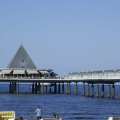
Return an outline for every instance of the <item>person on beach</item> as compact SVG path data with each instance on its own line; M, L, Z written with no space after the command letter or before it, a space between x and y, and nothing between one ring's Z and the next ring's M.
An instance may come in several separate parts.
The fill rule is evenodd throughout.
M40 120L42 118L41 113L41 109L40 108L36 108L36 110L35 111L37 120Z

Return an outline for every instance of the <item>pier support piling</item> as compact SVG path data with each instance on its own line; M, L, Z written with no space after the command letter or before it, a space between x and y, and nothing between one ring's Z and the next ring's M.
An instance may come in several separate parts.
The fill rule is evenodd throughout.
M32 94L36 93L35 92L35 83L33 81L32 86Z
M83 84L83 96L86 96L86 85L84 81Z
M41 83L41 94L44 94L44 83Z
M64 81L62 84L62 94L64 94Z
M17 92L17 85L16 81L12 81L14 82L10 82L9 87L9 93L14 94L18 93Z
M37 94L37 82L35 82L35 94Z
M91 84L92 92L91 97L94 97L94 84L93 83Z
M55 83L54 86L54 94L58 93L57 92L57 83Z
M77 95L78 95L78 82L75 82L74 94Z
M97 93L96 97L100 97L99 85L98 83L97 85L97 91L96 95Z
M86 87L88 87L87 96L90 97L90 84L88 82L88 86Z
M58 94L62 93L61 92L61 83L58 83Z
M111 93L112 91L112 96L110 97L115 98L115 86L113 82L112 86L112 90Z
M101 89L101 97L103 98L105 93L103 92L105 92L104 85L105 84L102 84Z
M70 82L67 82L66 93L68 95L70 95L71 92L70 87Z

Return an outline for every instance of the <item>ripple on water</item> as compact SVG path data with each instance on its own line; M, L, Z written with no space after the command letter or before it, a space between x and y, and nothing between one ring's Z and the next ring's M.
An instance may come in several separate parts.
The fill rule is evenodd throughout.
M17 116L22 116L30 120L34 119L35 118L35 114L34 112L37 106L40 106L38 107L42 108L43 114L43 116L50 116L53 114L51 113L57 112L66 120L89 120L93 119L98 120L106 120L108 116L114 115L115 116L119 116L120 114L120 101L118 100L100 99L96 99L88 98L77 96L57 95L48 95L42 96L36 95L38 96L32 95L22 95L18 96L12 95L0 95L0 109L1 111L6 110L12 110L16 111Z

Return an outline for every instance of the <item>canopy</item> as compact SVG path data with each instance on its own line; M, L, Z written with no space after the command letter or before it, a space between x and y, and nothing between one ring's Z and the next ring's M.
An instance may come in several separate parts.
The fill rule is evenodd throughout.
M3 69L0 73L1 74L11 74L9 73L13 70L9 69Z
M27 73L30 74L38 74L38 71L36 70L27 70Z
M25 74L25 70L15 70L14 69L13 74Z

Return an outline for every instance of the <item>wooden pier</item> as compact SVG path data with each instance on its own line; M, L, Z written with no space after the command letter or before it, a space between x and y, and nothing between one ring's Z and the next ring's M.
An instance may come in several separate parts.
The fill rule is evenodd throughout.
M0 83L7 83L9 86L9 94L21 94L21 89L20 91L19 85L22 83L26 84L30 83L31 87L31 91L28 92L31 94L43 95L50 94L58 94L75 95L81 95L87 97L107 98L116 98L120 97L116 95L116 86L115 84L120 82L120 79L100 79L80 79L54 79L56 78L49 79L31 78L24 77L22 78L4 77L1 77L0 79ZM79 89L79 87L82 87L82 89Z

